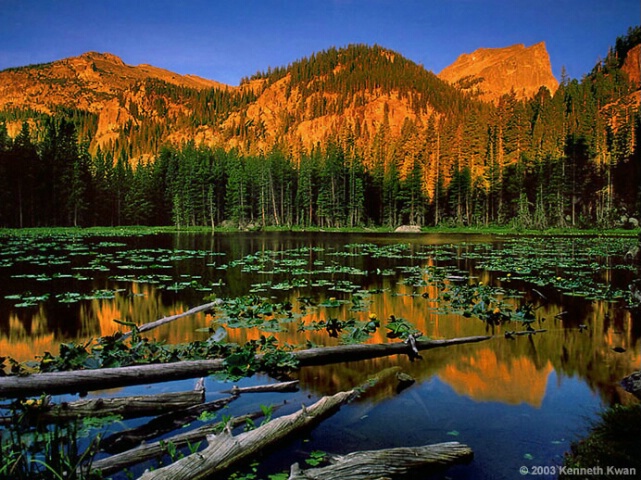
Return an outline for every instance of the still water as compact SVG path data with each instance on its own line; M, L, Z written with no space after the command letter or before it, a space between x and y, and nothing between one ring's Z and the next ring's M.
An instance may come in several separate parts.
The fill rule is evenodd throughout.
M255 394L232 403L225 415L241 415L267 404L283 404L276 414L290 413L324 395L353 388L387 367L400 367L418 381L400 393L393 382L383 382L313 430L307 439L293 441L261 462L261 475L288 470L291 463L305 459L313 449L335 453L455 441L468 444L476 454L472 463L447 470L447 478L518 478L520 466L560 466L570 443L580 437L604 406L635 401L617 385L621 378L640 367L641 324L623 307L622 296L633 272L621 263L630 239L511 238L474 235L403 235L367 234L246 233L240 234L192 234L110 237L0 238L0 354L25 362L47 351L57 354L59 343L107 336L123 328L113 319L144 323L205 303L205 297L262 299L275 304L292 304L290 317L268 317L251 328L221 312L213 317L198 313L148 333L150 337L176 344L210 336L204 327L225 326L229 341L240 343L266 335L274 335L279 343L331 345L349 341L350 328L331 338L324 329L304 328L331 318L364 322L376 315L382 326L365 341L373 343L399 341L388 338L385 326L390 315L407 320L429 338L442 339L478 335L494 335L485 342L425 351L417 362L402 356L305 368L296 373L301 387L297 394ZM505 331L524 331L526 324L516 321L488 323L451 300L458 285L499 287L500 310L515 312L527 305L534 318L531 325L546 332L506 339ZM89 396L126 395L192 388L192 380L94 393ZM207 380L208 400L224 396L220 391L229 387L212 378ZM261 376L240 381L239 385L260 384L271 380Z

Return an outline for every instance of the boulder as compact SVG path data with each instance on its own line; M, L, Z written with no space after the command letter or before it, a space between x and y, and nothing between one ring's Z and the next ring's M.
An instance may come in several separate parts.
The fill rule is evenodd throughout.
M397 227L395 230L396 233L420 233L422 228L418 225L404 225Z

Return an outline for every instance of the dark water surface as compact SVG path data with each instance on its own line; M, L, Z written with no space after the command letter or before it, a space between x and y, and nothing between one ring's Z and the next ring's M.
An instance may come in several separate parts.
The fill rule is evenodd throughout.
M274 415L290 413L324 395L350 389L387 367L400 367L418 381L399 393L394 382L384 382L321 424L303 441L290 442L262 462L261 475L287 470L292 462L304 460L312 450L340 453L361 450L457 441L470 445L476 454L472 464L447 470L447 478L518 478L520 466L560 466L571 441L577 439L604 406L632 401L617 383L641 364L639 339L641 327L623 306L621 297L632 274L621 262L630 239L509 238L474 235L425 235L265 233L261 234L195 234L86 238L0 238L0 355L26 361L47 351L57 354L59 343L108 335L122 328L114 319L144 323L205 303L205 296L213 294L223 299L254 295L275 303L292 302L292 318L267 318L259 327L249 328L218 314L215 325L226 325L229 340L240 343L266 335L277 336L279 343L333 345L346 340L300 327L331 318L364 322L374 314L382 323L368 342L399 341L387 338L385 326L390 315L408 320L426 336L437 339L489 334L495 336L486 342L426 351L418 361L394 357L305 368L296 374L302 385L298 394L250 394L232 403L224 415L240 415L269 404L284 404ZM502 308L515 311L530 304L535 319L532 325L547 332L506 340L504 331L523 331L526 325L516 320L494 326L448 303L452 291L459 284L502 286ZM174 343L207 338L212 317L200 313L150 332L148 336ZM124 395L193 388L193 380L93 393L89 396ZM224 396L219 391L229 387L210 377L207 381L208 400ZM259 376L241 381L238 385L261 384L272 380Z

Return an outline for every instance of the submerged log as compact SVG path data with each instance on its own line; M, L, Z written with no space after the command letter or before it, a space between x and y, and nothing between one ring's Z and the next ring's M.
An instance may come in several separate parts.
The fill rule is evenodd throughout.
M126 451L95 461L91 465L91 471L99 470L103 477L107 476L136 464L155 458L167 453L167 445L172 444L177 448L179 448L202 441L209 435L219 431L226 425L221 422L202 426L190 431L182 433L160 441L144 444ZM243 425L249 420L253 420L265 415L263 410L250 414L232 418L227 425L233 428Z
M113 434L106 438L101 443L101 448L110 453L118 453L135 447L148 439L157 437L166 433L171 432L195 420L204 412L218 410L224 407L238 397L236 396L231 396L172 412L156 417L147 423L134 428Z
M229 393L233 395L239 395L245 393L254 393L277 392L294 392L298 390L299 380L294 380L292 381L246 387L239 387L235 385L230 389L221 391L221 393Z
M436 472L452 465L471 461L473 454L471 448L458 442L447 442L438 444L415 447L406 447L378 450L354 452L346 455L330 457L330 465L320 468L301 470L298 464L292 465L289 480L364 480L394 477L408 474L414 472L419 472L424 475Z
M150 364L124 367L35 374L27 376L10 376L0 377L0 398L6 398L30 396L53 392L73 392L170 381L205 375L224 369L225 365L224 359L185 361L166 364ZM412 346L402 342L389 343L348 345L328 347L321 347L292 352L292 356L299 361L300 366L321 365L389 356L397 354L412 354ZM416 341L414 346L419 350L423 350L484 341L492 336L473 336L444 340L432 340ZM262 355L257 355L256 360L260 362Z
M204 389L151 395L111 398L98 398L51 405L46 411L37 411L39 420L48 422L69 420L84 417L96 417L110 415L119 415L124 418L131 418L147 416L154 416L174 410L184 409L205 402L205 393Z
M302 431L316 424L337 410L356 395L356 391L352 390L324 397L309 407L304 406L298 411L289 415L276 418L253 430L233 436L229 429L216 436L211 435L207 437L208 446L203 450L179 460L166 467L151 471L147 471L139 478L146 480L194 480L208 478L229 468L239 462L253 457L258 451L291 435Z

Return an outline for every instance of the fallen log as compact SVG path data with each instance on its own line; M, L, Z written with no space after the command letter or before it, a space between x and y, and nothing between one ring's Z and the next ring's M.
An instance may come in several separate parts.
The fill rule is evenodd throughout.
M118 453L135 447L148 439L158 437L162 435L173 431L195 420L204 412L218 410L224 407L237 398L237 396L231 396L183 409L158 416L146 423L137 427L112 434L104 439L101 443L101 448L105 451L111 453Z
M148 443L143 443L128 450L122 451L123 443L119 445L119 452L107 458L96 461L92 465L92 469L101 469L103 476L158 456L165 452L165 445L171 442L177 447L181 447L191 443L201 441L208 435L221 430L219 422L212 425L205 425L191 431L179 434L158 442ZM383 381L400 371L400 367L389 367L370 378L358 387L353 390L361 395L372 388L379 382ZM232 418L229 425L233 428L243 424L248 419L254 419L264 415L265 410L247 415ZM259 391L265 391L260 387L266 387L282 385L296 384L299 382L295 381L247 388ZM272 407L272 413L281 407L277 405ZM131 437L131 431L129 431L128 437ZM141 438L136 439L141 442Z
M406 447L378 450L354 452L346 455L330 457L330 465L320 468L314 468L302 471L297 463L291 466L289 480L365 480L394 477L419 472L423 475L434 473L452 465L471 461L473 454L471 448L458 442L447 442L438 444L415 447Z
M414 345L418 351L463 344L480 342L493 338L490 336L471 336L451 339L415 341L413 346L404 342L369 344L343 345L328 347L320 347L292 352L298 361L300 366L304 366L323 365L333 363L338 363L383 357L398 354L403 354L412 355Z
M118 415L124 418L130 418L159 415L174 410L184 409L204 402L205 396L204 390L189 391L125 397L88 399L49 405L43 410L36 407L33 412L41 422L52 422L65 421L85 417L97 417L109 415Z
M294 380L292 381L246 387L239 387L235 385L230 389L221 391L221 393L229 393L233 395L239 395L245 393L254 393L277 392L293 392L298 390L299 380Z
M33 396L45 393L67 393L80 392L134 385L185 379L208 375L212 372L221 370L224 365L224 359L186 361L164 364L151 364L90 370L81 370L45 373L34 374L26 376L8 376L0 377L0 398L9 398Z
M179 314L164 317L158 320L141 325L135 328L140 333L145 332L181 318L193 315L200 312L210 310L216 306L221 304L222 300L216 300L216 301L195 307ZM124 333L125 338L132 335L133 331Z
M182 433L160 441L144 444L117 454L95 461L91 465L91 471L100 471L102 476L107 476L136 464L155 458L167 453L167 444L173 444L177 449L204 440L206 436L220 431L226 425L222 422L202 426L190 431ZM232 418L229 422L230 427L233 428L243 425L249 420L253 420L265 415L263 410L250 414Z
M184 361L166 364L150 364L124 367L35 374L27 376L10 376L0 377L0 398L24 397L53 392L73 392L118 387L137 384L145 384L190 378L206 375L225 368L225 359ZM328 347L321 347L291 352L292 356L298 360L300 366L308 366L376 358L398 354L412 354L412 346L403 342L390 343L347 345ZM432 340L416 341L414 346L419 350L423 350L484 341L492 336L473 336L444 340ZM255 359L260 362L263 356L258 354Z
M356 395L355 390L351 390L324 397L309 407L304 406L298 411L289 415L279 417L253 430L233 436L229 429L217 436L211 435L207 437L208 446L203 450L183 458L166 467L146 472L139 478L143 480L194 480L208 478L229 468L239 462L252 457L260 450L293 434L309 428L333 413Z

